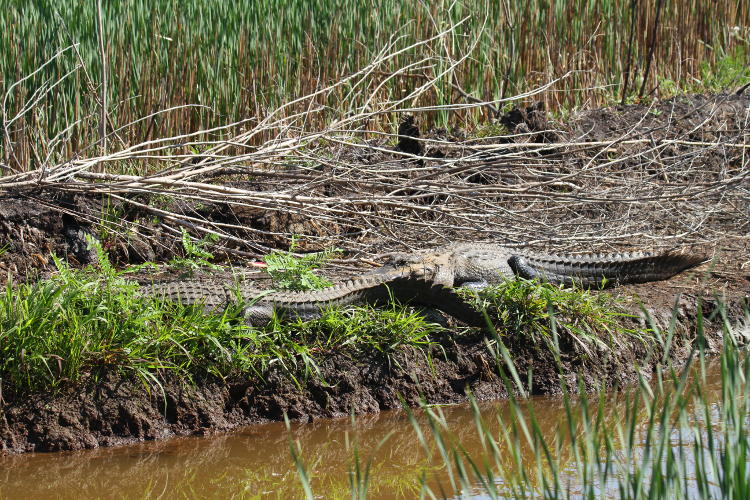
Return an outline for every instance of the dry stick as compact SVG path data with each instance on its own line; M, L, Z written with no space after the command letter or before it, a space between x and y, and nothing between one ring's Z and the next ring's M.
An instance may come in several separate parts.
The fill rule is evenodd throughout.
M505 143L483 144L446 144L445 148L452 149L466 149L480 151L496 151L526 149L546 150L549 149L565 149L575 147L591 148L602 146L610 146L610 152L615 152L618 150L612 148L613 145L632 145L643 144L696 146L713 147L724 146L734 148L749 149L750 143L736 143L716 141L694 141L675 139L661 139L657 140L647 139L630 139L628 140L555 142L551 143ZM432 159L434 158L411 155L407 156L420 159ZM406 157L406 153L400 153Z
M205 131L201 131L191 134L152 141L148 141L125 149L117 154L97 159L91 159L72 169L64 169L54 175L50 176L49 180L60 180L70 177L79 171L86 170L100 161L121 159L128 151L140 150L153 144L162 143L207 133L216 130L224 130L234 125L229 125ZM349 118L335 124L340 125L376 116L385 111L378 111L364 114ZM258 132L258 127L248 133L243 134L239 136L232 142L242 144L245 139L254 135ZM544 86L537 88L518 97L533 95L544 90L559 80L558 79ZM282 145L294 145L293 149L299 149L302 145L298 137L295 144L295 139L289 139L283 142ZM306 137L307 141L325 137L330 131L323 131L325 132L311 134ZM465 106L442 106L438 107L432 107L428 109L459 109L467 107ZM418 91L411 93L415 95L426 90L426 85ZM272 144L270 146L266 146L279 150L279 144ZM396 104L390 102L388 107L391 111ZM341 84L340 83L329 86L330 90ZM194 171L183 175L194 175L198 172ZM289 103L277 109L277 111L289 105ZM303 100L306 98L299 98L295 103ZM219 148L218 151L227 146L226 145ZM318 94L322 91L317 91L314 95ZM480 104L476 104L471 106L472 108ZM391 53L386 59L392 57ZM217 167L211 167L212 170ZM403 100L395 102L403 102Z
M36 106L47 94L64 80L79 68L76 67L59 78L51 85L45 84L35 90L14 117L9 119L7 113L8 99L14 89L20 85L33 77L58 58L74 46L69 46L61 49L31 73L12 83L8 88L3 96L2 109L3 132L5 146L4 149L6 155L5 159L9 164L11 157L18 166L20 163L15 153L15 148L12 147L10 127L17 121L21 119L24 115ZM19 172L9 165L7 166L15 173Z
M388 103L385 109L379 111L362 113L334 123L331 125L331 129L350 123L358 121L365 121L388 112L392 112L396 110L400 112L431 110L451 110L472 108L480 106L485 104L435 106L428 108L397 109L399 105L409 99L413 99L425 92L435 82L444 74L446 74L468 57L468 52L467 55L455 62L446 70L405 97L397 101ZM529 97L545 90L555 83L568 75L569 73L562 77L546 85L530 91L515 98ZM234 142L244 143L251 137L257 134L257 131L251 131L235 138ZM305 138L309 141L323 137L327 135L327 131L322 133L316 133ZM320 91L292 102L300 102L306 99L319 94L324 91ZM323 90L329 91L341 85L342 81ZM444 31L443 34L453 31L459 23ZM369 66L374 67L384 61L376 61ZM271 115L290 105L287 104L274 111ZM383 59L384 60L390 59L392 54ZM425 42L418 42L414 47L421 44ZM501 102L505 100L497 100L491 102ZM352 77L343 80L348 81Z
M119 127L115 127L111 120L108 120L108 125L112 130L105 136L108 138L113 136L119 139L120 143L124 145L124 141L119 137L118 133L141 122L148 120L160 115L188 108L195 108L212 109L208 106L197 104L187 104L183 105L177 105L150 113L140 118L131 121ZM99 143L97 142L84 147L78 152L78 157L82 153L95 147ZM199 142L190 142L189 145L196 145L203 144L203 141ZM169 148L172 146L165 146L164 150ZM194 157L196 155L190 155L190 157ZM212 141L215 143L220 141Z
M719 183L711 183L703 186L707 190L732 183L738 182L744 179L744 174L740 176L728 179ZM175 184L199 189L202 188L213 190L218 189L215 185L196 183L179 183ZM523 189L515 188L505 188L506 191L524 191L530 194L535 194L528 188L541 185L544 183L533 183L535 184L523 186ZM110 179L133 181L139 180L134 176L123 177L110 177ZM237 189L233 194L237 195L248 194L253 194L258 195L261 193L254 193ZM343 200L337 200L329 198L317 198L318 201L325 200L329 202L339 203ZM689 195L684 192L673 196L682 197ZM383 199L368 199L368 203L380 201ZM127 186L127 185L120 188L134 188L137 187L133 185ZM93 178L100 177L102 174L93 174ZM159 183L162 179L152 179L152 181ZM547 193L538 193L539 196L547 196ZM617 201L629 201L624 198ZM356 203L356 200L348 200L348 202L352 202ZM226 192L224 187L219 189ZM105 177L112 174L103 174ZM304 201L312 201L310 198ZM662 198L665 199L664 194L662 194ZM296 196L291 196L292 200ZM556 182L553 180L548 183ZM453 190L456 193L461 192ZM272 196L277 197L274 193ZM696 192L691 193L696 195ZM412 198L418 198L416 196ZM639 199L645 199L642 197ZM590 200L593 198L587 198Z
M118 180L122 184L94 184L87 186L79 185L78 190L86 187L90 190L96 191L111 190L149 192L149 184L176 187L190 188L195 192L200 192L204 194L220 194L222 197L210 201L230 201L228 194L240 200L253 200L257 203L265 202L271 206L304 209L309 205L315 205L318 210L345 215L351 213L342 207L368 206L377 203L382 206L426 212L433 211L430 207L412 203L404 203L410 198L390 198L386 195L374 198L348 198L316 196L300 196L292 194L277 192L259 192L209 184L181 181L173 181L160 178L150 178L146 179L135 176L88 172L80 172L77 176L82 178L112 180ZM180 195L172 191L159 191L150 190L154 192Z
M236 141L245 143L257 134L261 127L267 125L271 118L281 113L282 110L287 109L305 100L313 98L330 93L333 89L338 88L365 75L375 67L395 58L400 55L432 41L438 39L446 33L454 30L468 19L468 17L453 25L452 25L442 32L428 39L416 42L409 46L396 51L386 53L381 51L378 58L363 69L325 88L303 97L288 102L271 112L259 125L259 127L246 133L238 135L235 139ZM218 152L225 148L219 148Z

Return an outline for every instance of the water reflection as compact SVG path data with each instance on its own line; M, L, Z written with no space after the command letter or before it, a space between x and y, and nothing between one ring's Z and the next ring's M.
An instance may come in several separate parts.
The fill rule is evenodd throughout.
M123 447L80 452L0 457L0 498L300 498L304 496L290 452L290 435L282 422L248 428L220 436L182 438ZM448 497L455 495L446 477L443 462L428 435L429 454L421 445L405 411L358 416L355 422L347 418L292 425L291 437L302 450L302 458L311 477L313 491L321 498L350 498L350 473L353 469L353 453L355 442L363 464L371 458L369 498L410 498L418 494L420 478L424 479L435 493ZM440 407L451 433L470 454L481 458L485 445L476 431L474 417L468 405ZM565 424L565 411L562 399L545 397L533 399L534 412L546 440L552 444L558 426ZM510 415L507 402L481 403L482 417L495 435L500 435ZM704 389L707 401L714 401L721 396L719 364L711 368ZM625 394L615 394L606 399L607 420L616 421L623 418ZM559 449L562 464L571 459L566 445L561 443ZM424 415L416 415L424 423Z

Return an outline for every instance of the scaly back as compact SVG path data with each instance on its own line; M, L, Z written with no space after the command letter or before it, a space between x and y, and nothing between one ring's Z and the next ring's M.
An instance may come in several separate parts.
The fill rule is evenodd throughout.
M575 284L582 287L598 287L605 281L605 286L609 286L665 280L683 271L698 266L708 260L704 255L668 252L661 254L640 253L630 254L597 254L577 256L533 256L513 255L508 262L516 275L526 278L537 278L551 283L569 285Z

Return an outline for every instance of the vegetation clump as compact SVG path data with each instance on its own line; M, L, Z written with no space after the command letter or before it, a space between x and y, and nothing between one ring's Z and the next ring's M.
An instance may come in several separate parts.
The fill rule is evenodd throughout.
M185 229L181 227L181 240L185 254L185 257L175 257L169 261L169 265L178 269L184 269L190 274L203 267L215 270L221 269L221 267L211 262L214 256L207 248L216 243L219 239L218 235L211 232L198 241L194 241Z
M298 244L297 238L293 236L289 252L273 251L263 259L267 266L266 270L271 277L276 288L282 290L301 291L322 289L333 284L327 279L318 275L313 271L341 253L339 249L327 249L322 252L308 254L298 257L293 254Z
M187 379L209 375L223 377L241 374L263 377L271 366L279 365L295 380L316 372L315 361L337 350L373 350L388 352L405 345L425 346L439 327L428 323L419 315L398 306L384 309L358 308L325 311L320 319L311 322L274 320L264 328L251 328L242 322L242 303L232 304L220 313L207 313L199 307L185 306L140 295L138 284L127 279L127 271L115 271L100 247L96 247L99 254L99 268L73 269L59 258L54 258L58 272L50 278L31 284L8 284L0 296L0 378L5 386L17 391L48 390L67 382L75 382L89 376L96 376L104 369L114 369L133 373L149 384L157 383L160 372L171 371Z
M563 335L572 340L575 347L586 353L599 349L610 351L622 346L621 338L630 337L646 343L651 338L647 333L625 327L621 320L625 315L622 300L604 292L595 292L575 287L567 287L520 278L516 278L485 289L476 297L466 296L480 309L486 310L493 325L501 336L529 339L528 344L543 349L559 349L559 337Z

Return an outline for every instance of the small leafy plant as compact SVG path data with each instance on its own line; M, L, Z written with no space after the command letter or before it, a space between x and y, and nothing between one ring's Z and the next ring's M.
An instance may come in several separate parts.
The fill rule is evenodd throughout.
M274 251L267 255L263 259L267 266L267 271L271 277L276 288L284 290L300 291L321 289L330 286L331 282L325 278L315 274L314 270L319 268L333 257L340 255L341 251L335 248L327 249L322 252L313 253L298 257L292 254L297 247L297 238L293 236L289 251Z
M208 234L198 241L193 241L188 232L183 227L182 232L182 244L185 251L185 257L176 257L169 261L169 265L179 269L184 269L192 272L202 267L207 267L214 270L218 270L222 267L212 263L208 260L215 258L206 248L214 244L219 240L217 234Z

